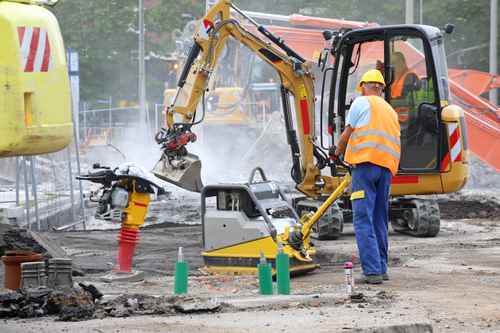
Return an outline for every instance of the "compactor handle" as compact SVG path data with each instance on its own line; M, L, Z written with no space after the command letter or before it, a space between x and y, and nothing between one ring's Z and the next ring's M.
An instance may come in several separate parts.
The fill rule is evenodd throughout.
M249 179L248 184L254 184L256 183L254 180L256 173L259 172L260 174L260 176L263 182L267 182L268 180L262 168L260 167L255 167L251 172Z

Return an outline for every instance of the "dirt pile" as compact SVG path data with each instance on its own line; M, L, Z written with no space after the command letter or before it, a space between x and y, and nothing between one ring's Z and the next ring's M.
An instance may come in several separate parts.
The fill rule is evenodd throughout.
M23 229L12 229L6 231L3 235L3 239L5 250L30 250L34 252L42 254L45 258L47 255L47 250L42 246L31 236L27 230Z
M470 171L470 175L466 187L468 189L496 189L500 188L500 173L495 171L495 170L471 154L469 162Z
M500 200L492 194L486 193L466 191L461 192L438 197L438 202L440 209L441 219L459 219L478 218L496 220L500 219Z

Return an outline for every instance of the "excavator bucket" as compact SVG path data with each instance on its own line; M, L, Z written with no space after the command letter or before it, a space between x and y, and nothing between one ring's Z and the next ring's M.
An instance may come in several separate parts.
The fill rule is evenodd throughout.
M201 178L201 162L197 155L189 153L178 160L169 161L164 154L152 170L153 174L159 178L189 191L196 192L201 192L203 186Z

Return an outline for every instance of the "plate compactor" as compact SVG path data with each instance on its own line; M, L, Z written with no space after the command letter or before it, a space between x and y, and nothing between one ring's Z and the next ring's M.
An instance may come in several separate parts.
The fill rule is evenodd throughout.
M290 274L304 273L320 267L314 260L315 248L310 241L312 227L329 207L344 191L350 182L350 175L346 174L340 186L325 202L316 212L312 212L299 217L276 182L268 181L261 168L256 168L252 172L248 183L238 184L227 184L209 185L204 187L201 194L201 216L203 231L203 250L202 254L205 264L205 270L212 273L256 274L258 261L263 254L272 265L274 274L274 263L280 243L284 252L290 256ZM209 205L207 201L215 196L216 205ZM262 180L256 182L255 177L258 172Z

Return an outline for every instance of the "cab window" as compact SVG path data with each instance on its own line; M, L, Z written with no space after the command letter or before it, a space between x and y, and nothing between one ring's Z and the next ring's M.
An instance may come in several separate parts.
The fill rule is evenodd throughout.
M439 102L435 95L436 87L432 75L431 63L425 56L424 42L420 37L406 36L394 36L389 39L389 51L386 61L389 65L385 70L390 72L390 81L386 91L386 96L397 113L401 128L401 143L402 147L400 165L400 170L418 170L435 169L438 165L438 153L439 133L438 118Z

